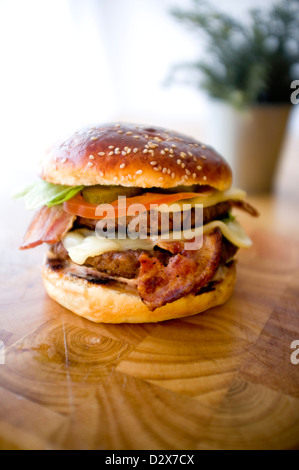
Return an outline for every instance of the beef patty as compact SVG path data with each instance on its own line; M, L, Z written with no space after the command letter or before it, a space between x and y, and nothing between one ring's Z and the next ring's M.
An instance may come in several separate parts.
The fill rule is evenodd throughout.
M227 201L203 209L203 223L204 225L208 223L213 220L220 219L227 217L232 207L231 202ZM153 225L156 223L150 217L150 211L147 214L147 233L150 234L150 230L157 231L160 236L161 232L161 228L162 222L161 217L161 213L158 213L157 221L156 222L157 226ZM98 220L89 219L81 217L78 217L75 223L75 228L79 228L86 227L91 229L95 229ZM185 211L181 213L181 228L183 228L183 223L186 223L186 219L190 219L190 226L194 228L195 222L195 210L193 209L190 211ZM174 219L173 214L169 213L169 230L172 231L174 227ZM127 217L124 223L127 226L133 219L133 217ZM118 220L117 218L115 228L117 232L118 226ZM189 202L187 200L186 204ZM178 227L175 228L178 230Z
M138 277L140 269L140 259L142 255L146 255L150 257L155 257L166 267L171 259L175 255L167 251L156 247L153 251L133 250L109 252L103 254L92 258L88 258L84 264L110 276L121 277L128 279L135 279ZM225 264L233 258L238 250L238 248L222 236L222 241L220 263ZM59 260L66 261L70 261L69 255L61 242L53 245L52 250Z

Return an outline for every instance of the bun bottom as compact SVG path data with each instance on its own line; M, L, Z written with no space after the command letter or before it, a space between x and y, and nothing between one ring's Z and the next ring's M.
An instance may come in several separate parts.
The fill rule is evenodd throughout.
M69 275L62 271L51 268L47 262L43 266L42 273L43 283L49 296L61 305L78 315L96 323L109 323L113 324L126 323L150 323L185 317L197 314L216 306L222 305L229 299L233 292L236 280L236 267L235 263L219 268L217 275L217 281L209 291L196 295L189 295L155 310L154 312L150 311L141 300L137 292L133 289L119 283L104 285L97 285L86 280Z

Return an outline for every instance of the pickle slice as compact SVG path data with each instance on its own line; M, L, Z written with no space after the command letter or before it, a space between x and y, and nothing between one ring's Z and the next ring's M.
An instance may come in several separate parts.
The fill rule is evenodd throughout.
M145 191L140 188L129 187L115 186L105 186L97 185L95 186L85 187L82 192L83 194L83 198L88 202L94 204L105 204L105 203L109 204L117 200L119 196L126 196L127 198L137 196L143 193Z

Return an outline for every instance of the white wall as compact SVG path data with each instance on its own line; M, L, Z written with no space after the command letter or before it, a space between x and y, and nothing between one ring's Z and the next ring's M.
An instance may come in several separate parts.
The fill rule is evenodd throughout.
M190 6L189 0L0 0L0 109L1 149L7 168L22 171L34 166L46 147L59 136L86 124L122 119L163 125L193 134L204 139L213 123L210 117L210 102L206 95L198 90L177 83L168 88L163 85L171 66L182 61L192 61L203 47L191 32L172 18L169 13L170 6ZM261 4L259 0L218 0L217 4L242 17L247 8ZM299 107L297 107L292 127L293 132L299 132ZM263 6L273 0L263 0Z

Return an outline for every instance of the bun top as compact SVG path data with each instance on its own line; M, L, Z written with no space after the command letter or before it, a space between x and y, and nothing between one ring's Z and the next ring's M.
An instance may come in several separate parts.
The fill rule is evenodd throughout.
M190 186L195 184L209 186L222 191L230 188L232 181L232 172L227 162L212 148L190 137L162 128L123 123L119 124L112 123L86 128L76 132L65 140L61 140L48 150L42 162L40 174L41 178L51 183L72 186L83 185L87 186L96 185L116 185L146 188L173 188L180 185Z

